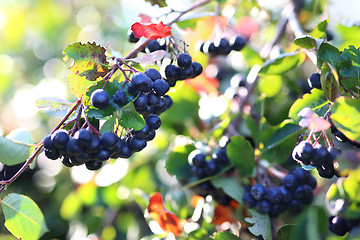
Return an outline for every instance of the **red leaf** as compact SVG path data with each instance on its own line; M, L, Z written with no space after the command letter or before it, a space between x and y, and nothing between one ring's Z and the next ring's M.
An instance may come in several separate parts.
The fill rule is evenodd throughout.
M144 23L151 23L152 22L152 18L150 16L143 14L139 14L140 19L141 17L140 23L146 24Z
M166 26L166 25L161 22L158 24L153 24L155 23L144 25L146 24L141 24L137 22L138 23L133 24L131 28L131 29L134 33L135 37L140 38L140 37L144 37L148 39L155 40L159 38L161 38L166 37L171 35L171 27Z
M155 193L150 199L148 209L149 214L151 218L151 219L155 220L164 231L173 233L176 237L177 236L182 232L182 230L179 218L174 214L166 210L163 205L163 200L161 194L157 193Z
M237 221L235 215L234 210L235 209L229 206L217 205L215 208L213 221L211 222L216 225L220 225L224 223L224 222L228 222L233 223Z

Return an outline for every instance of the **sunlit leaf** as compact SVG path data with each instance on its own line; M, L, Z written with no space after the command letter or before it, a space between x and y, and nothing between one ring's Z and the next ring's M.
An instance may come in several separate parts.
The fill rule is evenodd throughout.
M61 111L65 110L70 107L72 103L66 100L60 98L54 97L46 97L42 98L38 98L35 103L38 108L50 108L50 110L55 111Z
M231 162L237 169L240 173L245 174L251 174L254 168L255 164L254 150L253 149L249 141L247 141L244 137L240 136L235 136L233 137L232 137L230 142L228 143L226 152L231 161Z
M305 36L303 37L297 38L294 40L294 44L295 44L300 47L307 49L312 49L317 47L316 40L311 36Z
M285 53L274 59L269 60L264 63L259 72L259 74L268 75L277 75L282 74L288 71L293 69L299 65L305 60L305 56L303 53L299 52L295 52L293 53Z
M164 231L170 232L177 236L182 232L182 229L179 218L174 214L166 210L163 204L163 199L160 193L156 192L152 197L150 197L148 208L149 216L150 214L151 219L155 220Z
M126 107L119 110L118 111L117 115L118 121L119 123L122 127L131 129L132 128L135 130L139 130L143 128L145 125L145 121L143 117L136 111L133 104L130 104L126 106Z
M338 97L339 93L339 84L334 75L328 64L330 64L328 62L324 62L322 67L321 70L321 78L320 76L322 89L323 90L325 95L329 101L333 102Z
M248 209L250 212L252 216L250 217L245 218L245 221L253 225L248 228L251 233L256 236L262 236L264 240L271 240L272 238L271 225L269 216L261 214L254 209Z
M29 130L23 129L16 129L11 132L5 137L0 136L0 162L7 165L15 165L23 162L28 159L33 150L33 146L29 145L33 143Z
M67 75L67 84L70 88L70 92L74 94L76 97L80 98L85 92L87 88L91 86L96 85L97 81L90 81L85 79L87 78L83 77L82 77L70 71L69 71Z
M353 46L349 46L349 48L344 50L341 55L340 70L341 79L341 83L348 89L359 93L360 91L356 86L360 86L360 50L356 48Z
M353 99L349 97L338 97L332 107L332 112L331 119L336 128L344 134L349 140L360 142L360 100L356 99Z
M39 239L44 233L48 231L43 214L35 202L30 198L26 196L13 193L11 193L1 200L0 201L5 218L5 227L15 236L23 240L34 240Z
M105 53L106 49L95 43L89 43L84 44L77 42L66 47L63 52L64 56L64 61L68 61L73 58L74 62L69 70L75 74L85 78L90 81L96 81L99 77L103 77L107 74L108 70L108 64Z
M327 19L323 21L316 25L316 26L310 33L311 36L316 39L320 38L323 39L325 38L327 34L326 31L327 25L329 21L328 19Z
M311 90L311 93L304 94L303 97L295 101L291 107L289 111L289 117L295 121L295 122L299 122L300 118L298 114L303 108L308 107L309 107L315 111L315 113L319 115L319 116L323 116L328 109L329 105L328 106L329 102L323 92L323 91L315 88Z
M325 42L323 42L319 47L317 54L317 66L320 70L324 62L328 62L335 68L337 68L338 65L340 60L340 55L341 53L337 48L330 44Z
M191 152L196 148L192 145L185 145L181 146L176 146L170 153L166 162L166 169L170 175L174 175L180 180L187 180L193 175L191 169L191 168L188 162L188 156L190 152Z
M101 127L99 132L102 134L106 132L114 132L115 125L116 119L116 118L117 117L113 116L106 120L106 121Z
M143 64L150 64L160 60L163 59L166 53L166 51L164 50L158 50L136 58L130 59L127 60Z
M131 26L131 29L134 33L135 37L140 38L140 37L144 37L148 39L155 40L159 38L163 38L171 35L171 27L167 26L161 22L158 24L153 24L155 23L149 24L141 24L137 22Z

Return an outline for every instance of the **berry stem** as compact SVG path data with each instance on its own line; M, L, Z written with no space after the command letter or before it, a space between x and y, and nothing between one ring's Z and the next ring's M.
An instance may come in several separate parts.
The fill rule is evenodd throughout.
M43 147L43 140L33 152L31 156L27 159L23 166L19 169L17 173L9 179L4 181L0 181L1 186L0 189L0 193L4 191L12 182L18 178L33 161L38 155L41 151ZM75 103L74 105L51 132L52 133L61 128L61 127L65 122L73 113L79 106L82 102L82 98L79 98Z

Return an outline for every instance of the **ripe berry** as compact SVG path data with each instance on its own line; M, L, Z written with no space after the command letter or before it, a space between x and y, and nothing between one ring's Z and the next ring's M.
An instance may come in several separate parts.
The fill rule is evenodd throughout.
M70 159L71 158L65 157L60 158L63 160L61 160L63 164L64 165L67 167L73 167L74 165Z
M99 169L101 168L103 163L101 161L97 161L95 160L93 161L89 161L85 163L86 168L89 170L94 170L94 171Z
M52 160L55 160L59 158L60 156L59 152L55 150L56 151L52 151L46 150L44 152L46 157Z
M161 125L161 119L156 115L152 114L148 116L145 119L146 122L149 127L149 129L153 130L157 130Z
M328 219L329 223L329 230L334 233L340 236L344 236L349 230L349 223L347 219L342 217L336 216L332 216Z
M330 161L330 155L327 150L327 148L322 145L318 144L318 145L314 147L314 155L311 161L310 160L311 165L315 166L319 166L323 164L323 163L328 161L329 159Z
M266 214L270 213L270 212L272 209L272 205L268 200L264 199L265 200L258 201L256 204L256 209L259 213Z
M267 191L267 197L268 201L275 204L276 203L280 203L283 197L280 188L276 187L270 187Z
M137 131L133 131L133 136L136 136L136 138L142 139L146 139L144 138L149 134L147 133L151 130L150 129L148 124L144 124L146 125L141 129Z
M282 204L273 204L271 210L269 214L272 217L276 217L278 216L286 210L286 207Z
M250 192L246 191L243 196L242 201L243 199L243 205L249 208L255 207L257 201L251 196Z
M206 176L211 176L217 173L218 170L217 167L216 163L213 161L206 161L206 163L203 168L204 170L204 174L205 172Z
M155 92L155 94L159 96L163 96L169 91L170 87L168 82L162 79L159 79L155 80L153 84L153 88Z
M120 106L124 106L126 103L127 97L126 92L122 89L118 89L113 95L113 100L116 104Z
M289 174L284 177L282 183L283 181L283 184L287 189L293 191L291 190L295 190L298 185L298 181L296 177L294 175L290 174Z
M192 64L194 76L193 74L192 78L193 78L201 74L203 70L203 68L201 64L197 62L193 62Z
M308 83L311 88L315 88L322 89L320 77L320 74L318 73L314 73L309 77L308 82Z
M104 132L100 137L100 139L99 139L104 149L111 151L111 150L115 149L116 145L116 143L118 140L117 136L112 132Z
M296 199L294 199L289 203L288 208L291 213L298 213L302 211L303 209L303 205L301 201Z
M237 37L233 37L230 41L230 43L232 50L241 51L243 47L244 47L246 43L246 39L240 36L235 36Z
M117 153L118 155L118 157L123 158L129 158L132 154L131 150L129 146L128 142L124 142L124 145L123 143L121 151Z
M326 178L328 179L332 178L335 174L335 172L334 167L325 169L323 165L317 167L318 173L322 178Z
M70 156L74 156L79 154L83 151L81 147L80 146L79 147L78 140L74 138L70 138L68 142L67 143L66 150L67 152Z
M187 53L184 53L180 54L177 58L177 63L180 68L185 69L190 67L192 63L192 57Z
M159 71L153 68L150 68L148 69L144 72L148 77L154 81L158 79L161 79L161 75Z
M132 77L131 82L131 86L138 90L142 92L150 92L152 89L153 85L153 81L145 74L141 72L136 72Z
M52 143L55 148L59 150L66 148L66 145L69 140L69 135L67 131L62 129L60 129L52 133L51 137Z
M162 48L160 44L157 40L151 40L147 46L147 47L151 53L152 52L162 49L160 48Z
M150 106L155 106L159 105L161 100L160 96L156 95L154 92L150 92L147 96L147 105Z
M260 183L253 185L250 191L251 195L254 199L259 201L265 199L266 195L267 195L267 191L266 187L262 184L258 184Z
M188 68L184 69L180 68L178 71L179 75L178 78L179 80L183 80L191 78L194 76L194 70L192 66L192 65Z
M280 186L280 188L279 188L282 194L282 198L283 196L282 201L284 203L288 203L292 201L292 195L291 191L286 188L284 187L286 186Z
M205 161L206 156L202 153L199 153L195 155L191 160L191 164L194 166L199 167L203 167L206 163L206 159Z
M137 152L141 151L142 150L146 147L147 144L145 140L144 139L140 139L136 137L132 137L129 142L129 146L132 151Z
M139 40L139 38L135 37L135 35L133 31L130 30L132 29L129 29L128 34L128 38L127 38L130 43L137 43Z
M178 80L180 68L174 65L170 64L167 67L166 65L165 71L165 75L168 81L173 80Z
M317 182L315 178L316 177L311 176L307 182L305 183L308 185L313 189L315 189L317 186Z
M56 150L54 146L53 145L51 138L51 134L50 134L46 136L43 141L43 145L46 150L54 151Z
M226 148L221 148L219 149L218 149L212 154L212 158L217 164L224 165L228 164L230 160L229 159L227 156L226 152Z
M110 99L109 95L105 90L101 89L96 89L91 95L90 99L92 106L93 106L100 109L104 109L105 108L109 105Z
M91 153L96 153L101 150L102 147L99 139L96 135L92 135L92 138L89 144L86 148L86 152Z
M294 168L289 172L296 177L299 183L304 183L308 181L310 179L311 175L309 171L307 171L300 167L296 167Z
M95 160L100 161L105 161L109 159L110 157L110 152L104 149L100 150L95 156Z
M92 137L92 135L90 131L86 129L81 129L77 131L76 131L73 138L76 139L79 146L84 147L88 146L90 144Z
M150 141L154 139L156 134L155 130L150 130L144 139L147 141Z
M138 95L138 96L133 103L134 103L134 107L137 109L146 108L148 105L147 100L148 102L147 98L147 94L142 93Z
M220 38L222 39L217 39L214 43L214 44L217 49L218 54L226 55L230 53L231 49L230 45L228 40L224 38Z

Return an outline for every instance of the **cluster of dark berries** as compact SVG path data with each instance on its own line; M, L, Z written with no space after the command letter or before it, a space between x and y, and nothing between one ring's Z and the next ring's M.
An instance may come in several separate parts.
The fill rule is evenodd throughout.
M192 154L189 155L189 163L192 168L192 171L195 176L200 179L207 177L212 176L220 172L224 167L229 166L230 160L226 153L226 148L224 147L215 150L209 159L205 159L208 157L203 153L202 154L199 150L195 150ZM225 206L230 204L231 200L232 200L229 196L224 193L222 189L217 189L212 185L210 181L206 181L198 185L193 189L197 194L204 197L210 195L220 204Z
M313 199L313 189L315 189L317 185L316 179L307 171L299 167L291 169L290 173L285 176L282 181L282 185L279 187L276 186L267 188L262 184L258 183L247 189L247 190L243 196L243 205L249 208L255 207L257 211L263 214L268 214L272 217L276 217L287 210L292 213L298 213L302 211L305 205L310 204Z
M230 161L226 153L226 148L224 147L225 148L220 148L214 151L214 152L211 156L211 158L207 160L206 158L207 156L203 153L199 152L193 156L190 153L189 158L189 163L192 168L192 171L195 176L200 179L203 178L207 177L212 176L220 172L221 170L222 169L230 164Z
M198 43L199 47L199 51L203 53L208 54L212 56L225 55L225 56L229 54L232 50L237 51L241 51L245 45L246 44L246 40L244 37L240 36L234 36L229 40L225 38L219 38L214 41L214 42L209 40L209 41Z
M320 77L321 76L320 73L313 73L308 79L308 83L312 90L312 88L322 89Z
M328 226L330 231L335 234L340 236L344 236L347 232L351 231L354 227L359 226L360 219L348 219L344 217L338 216L330 216L328 219Z
M292 155L293 159L305 165L310 165L316 167L318 172L321 177L331 179L336 173L334 167L334 162L336 158L341 152L339 148L331 147L327 148L320 144L317 144L314 148L310 143L306 141L301 141L293 150Z
M334 134L337 140L341 142L342 142L346 143L345 142L349 143L355 147L360 148L360 143L353 141L349 139L340 131L335 127L331 120L330 119L331 126L331 130L332 134Z
M176 82L175 81L188 79L196 77L202 73L203 69L202 65L200 63L196 62L192 62L192 59L190 55L186 53L181 53L177 58L177 64L178 66L171 64L167 65L165 69L165 76L171 87L175 86Z
M161 38L163 39L155 40L151 40L145 48L144 50L146 51L147 48L148 52L153 52L159 50L166 50L166 44L167 46L166 39L167 38Z
M95 107L99 109L103 109L107 107L110 103L110 97L107 91L106 91L102 89L97 89L91 94L90 98L91 104ZM119 105L119 106L123 106L126 105L127 101L127 95L124 89L119 89L113 94L112 98L113 102Z

